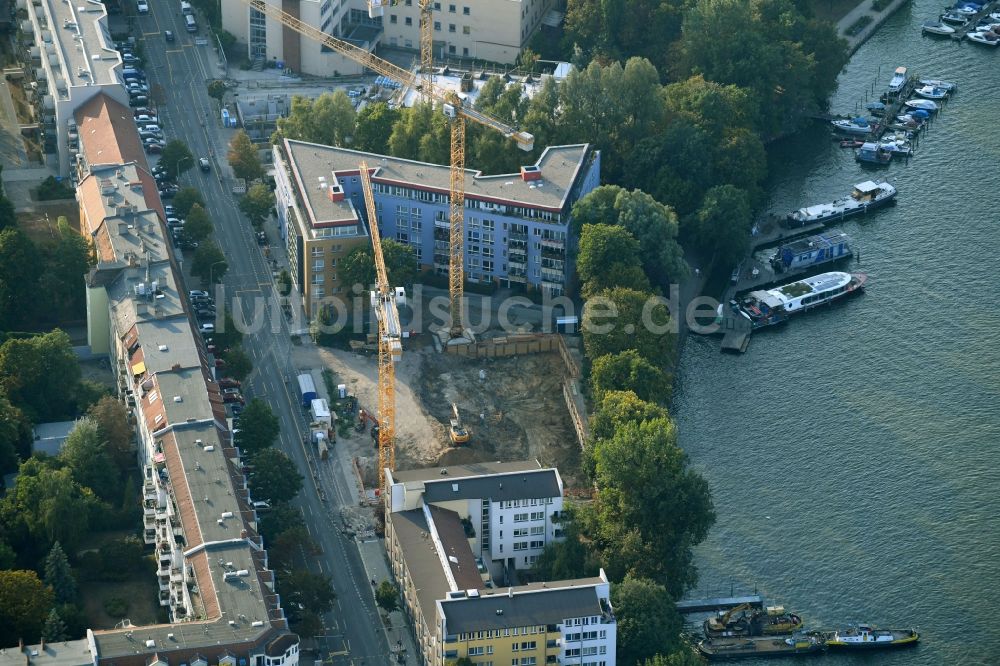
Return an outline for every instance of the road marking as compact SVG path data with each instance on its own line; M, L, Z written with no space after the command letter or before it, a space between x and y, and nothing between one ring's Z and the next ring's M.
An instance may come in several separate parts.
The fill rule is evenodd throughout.
M155 36L161 34L158 32L142 32L143 36Z

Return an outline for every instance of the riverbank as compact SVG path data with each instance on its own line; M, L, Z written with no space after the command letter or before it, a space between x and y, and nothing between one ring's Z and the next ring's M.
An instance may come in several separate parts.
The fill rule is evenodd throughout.
M894 0L880 10L875 10L875 4L880 0L864 0L839 20L836 25L838 35L847 41L849 55L853 55L894 13L910 0ZM866 16L871 17L871 21L855 35L848 34L851 28Z

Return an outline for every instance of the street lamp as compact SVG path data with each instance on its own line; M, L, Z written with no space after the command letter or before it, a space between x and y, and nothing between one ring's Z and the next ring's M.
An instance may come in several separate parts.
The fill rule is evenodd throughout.
M175 180L179 180L181 170L181 166L185 161L191 160L193 166L193 159L194 159L192 155L182 157L177 163L176 166L176 175Z

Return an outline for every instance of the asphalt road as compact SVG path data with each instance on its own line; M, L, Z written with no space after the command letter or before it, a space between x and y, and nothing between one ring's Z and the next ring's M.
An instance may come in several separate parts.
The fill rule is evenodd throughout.
M266 400L281 420L280 447L292 457L305 477L305 485L295 503L303 509L309 531L323 551L323 556L306 560L309 568L331 576L337 596L335 611L324 618L329 651L326 655L334 663L364 664L366 660L383 664L390 651L381 629L370 586L356 543L341 531L340 508L354 504L353 495L341 476L327 469L316 475L308 471L315 461L305 449L301 435L306 424L296 396L288 325L279 309L269 267L255 241L249 222L240 213L228 182L223 180L227 138L211 114L214 102L207 95L206 82L214 77L216 55L213 47L195 44L195 36L185 32L178 2L150 3L151 13L138 18L137 24L145 39L146 70L151 87L162 86L163 101L157 107L166 138L185 140L195 157L207 156L213 161L210 173L203 173L195 167L180 177L180 183L200 189L215 226L217 239L230 265L224 280L226 302L235 314L242 311L247 322L260 321L262 325L250 327L243 342L256 367L248 382L248 393ZM163 30L173 30L176 42L168 43L163 37Z

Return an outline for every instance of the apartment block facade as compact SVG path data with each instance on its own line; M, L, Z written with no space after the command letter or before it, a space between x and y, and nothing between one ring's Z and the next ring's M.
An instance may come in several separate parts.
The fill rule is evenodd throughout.
M523 540L531 545L531 536L513 536L512 530L536 531L545 543L562 538L558 526L562 505L562 483L557 471L528 461L387 472L388 506L386 522L386 546L393 572L401 588L407 612L413 620L424 664L443 666L463 657L483 666L540 666L544 664L614 666L617 634L608 581L603 571L597 578L505 586L514 569L529 569L540 550L512 547ZM533 512L546 514L532 521Z
M0 666L31 664L62 666L298 666L299 637L290 631L274 583L240 460L240 452L233 446L220 389L214 378L214 362L194 327L191 311L166 233L161 202L138 139L133 126L111 122L128 110L113 98L101 94L76 115L94 131L82 133L78 194L82 233L93 242L97 262L86 278L88 338L92 352L108 355L119 395L133 416L138 442L138 459L143 477L143 537L154 548L159 599L170 620L164 624L87 631L87 638L18 654L11 649L0 654ZM104 154L110 143L116 146L114 153Z
M562 295L572 273L567 254L570 247L570 214L573 204L600 184L600 153L586 144L548 147L534 164L522 167L520 173L490 176L468 169L466 175L465 228L465 276L468 281L543 290L552 295ZM273 149L278 181L277 204L280 223L292 237L293 208L328 209L328 202L340 206L338 224L347 226L367 223L358 165L363 160L369 164L381 235L412 246L423 269L445 276L449 268L449 219L450 167L285 139ZM314 294L304 293L306 301L317 300Z

